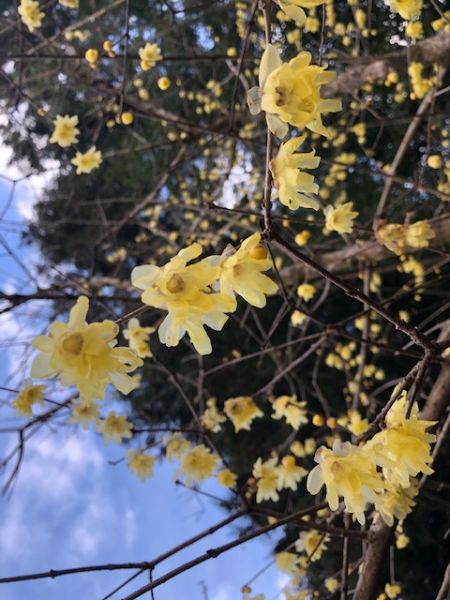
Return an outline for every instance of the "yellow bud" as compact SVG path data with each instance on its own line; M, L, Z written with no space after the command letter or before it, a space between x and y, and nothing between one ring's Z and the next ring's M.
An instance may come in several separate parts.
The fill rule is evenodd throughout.
M111 41L109 40L105 40L103 43L103 49L107 52L111 52L113 47L113 45Z
M316 415L313 415L312 422L314 426L320 427L324 425L325 421L323 416L318 414L314 414Z
M170 87L171 83L169 78L167 77L161 77L160 79L159 77L157 84L159 88L163 91L165 91Z
M267 250L260 244L258 244L258 245L251 249L249 253L250 257L256 259L261 260L267 258Z
M335 428L337 424L337 422L336 418L332 417L329 417L326 422L328 428L329 427L331 429Z
M90 48L90 49L87 50L85 54L85 59L90 63L95 63L98 59L98 51L95 49Z
M124 125L128 125L132 124L134 120L134 116L132 112L128 111L123 113L122 112L120 119L122 124Z

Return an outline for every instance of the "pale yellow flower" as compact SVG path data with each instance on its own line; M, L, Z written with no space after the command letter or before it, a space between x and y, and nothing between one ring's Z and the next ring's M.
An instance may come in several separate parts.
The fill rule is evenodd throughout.
M265 500L269 500L278 501L279 497L278 491L280 488L280 481L279 472L277 466L278 459L275 457L263 462L261 458L258 458L253 467L253 475L257 480L257 492L256 501L259 503Z
M102 155L101 151L97 150L95 146L92 146L89 150L84 153L76 152L76 156L71 161L72 164L77 167L76 171L77 175L90 173L92 171L98 168L102 162Z
M181 460L185 453L190 450L192 446L191 442L183 437L180 432L176 432L170 436L165 438L164 442L166 446L166 455L169 461L173 461L175 458Z
M121 392L126 395L137 386L129 374L143 363L129 348L115 347L119 328L113 321L106 320L100 323L86 323L86 317L90 303L86 297L80 297L71 311L68 323L57 321L49 326L49 336L37 336L31 344L41 352L34 360L32 366L32 378L47 378L57 374L64 385L76 385L83 400L103 399L107 385L111 383Z
M28 28L31 33L36 29L41 27L43 18L45 14L39 10L39 2L34 0L21 0L20 4L18 8L18 12L20 16L22 21Z
M277 398L273 401L272 406L274 410L272 417L274 419L278 419L285 418L286 422L294 429L297 430L301 424L306 424L308 421L305 401L298 401L296 396L289 396L285 395Z
M314 181L314 176L302 171L305 169L313 169L317 168L320 162L320 157L315 156L315 149L308 153L300 153L296 152L297 148L304 142L306 135L295 137L280 146L279 150L275 158L270 162L270 167L274 181L274 185L278 193L279 199L282 204L289 207L292 211L300 207L305 208L310 208L317 210L320 206L318 201L305 194L317 194L319 190L318 186Z
M180 469L184 474L187 486L190 486L194 483L200 483L205 479L212 476L217 466L218 460L205 445L201 444L189 450L183 455L181 460Z
M144 47L140 48L138 52L140 59L140 64L141 68L145 71L149 70L156 65L156 63L162 59L161 53L160 49L157 44L151 44L147 42Z
M390 7L392 11L397 13L406 20L411 20L414 18L419 16L422 9L422 0L388 0Z
M384 493L378 496L375 507L387 525L392 526L395 518L401 523L412 510L416 503L414 498L417 494L417 482L413 481L412 485L407 488L388 484Z
M136 474L142 481L146 478L153 477L153 471L156 461L156 457L150 455L143 452L130 449L127 453L127 460L129 469Z
M56 143L63 147L68 147L78 141L78 136L80 132L77 128L78 122L78 116L61 115L57 115L53 122L55 129L50 139L50 143Z
M298 484L309 472L305 469L297 465L293 456L284 456L279 467L280 488L289 488L294 491L297 490Z
M229 247L225 251L221 257L212 257L211 261L215 264L219 264L220 272L219 279L221 292L235 300L235 294L239 295L251 305L261 308L266 305L266 295L275 294L279 286L263 273L272 267L272 262L268 255L267 250L260 244L261 235L257 232L243 241L239 249L235 251Z
M207 407L204 413L200 416L200 421L202 425L206 429L215 433L219 432L221 429L221 423L226 422L226 417L217 410L216 402L216 398L209 398L206 403Z
M240 397L232 398L225 401L224 406L224 411L233 424L236 432L243 430L250 430L252 422L255 418L264 416L262 412L251 397L242 396Z
M104 420L99 424L98 430L103 433L105 444L108 444L112 440L117 443L121 443L123 439L128 439L132 437L132 425L124 415L117 415L114 411L110 411Z
M328 0L278 0L278 3L281 9L289 19L295 21L298 27L303 27L307 19L305 11L303 10L304 8L311 9L323 4Z
M139 320L136 318L132 318L128 323L128 328L123 332L124 336L129 342L129 347L141 358L151 357L152 354L148 344L149 337L156 329L150 326L146 327L141 326Z
M316 292L316 289L314 285L306 283L302 283L304 284L300 284L297 288L297 295L306 302L309 302L314 296Z
M76 405L73 409L71 417L66 421L69 423L80 423L83 429L86 430L88 429L90 422L97 426L99 422L100 414L98 405L93 401L82 401Z
M307 531L301 533L299 538L294 546L298 552L305 552L311 562L318 561L322 556L323 552L327 550L327 545L330 540L330 536L321 532L313 530Z
M354 221L359 214L357 211L353 211L353 202L347 202L345 203L339 204L333 207L330 206L326 208L325 212L326 216L326 221L325 226L328 231L335 231L341 234L353 232Z
M44 397L45 385L34 385L30 379L25 380L22 388L12 403L13 408L22 416L27 418L31 416L33 407L35 404L44 405Z
M234 488L236 485L237 477L231 470L227 469L222 469L217 475L217 480L219 484L227 488Z

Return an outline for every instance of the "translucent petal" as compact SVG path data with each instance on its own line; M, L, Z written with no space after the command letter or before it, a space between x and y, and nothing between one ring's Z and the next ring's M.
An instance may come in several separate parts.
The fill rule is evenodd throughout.
M323 480L322 471L320 466L315 466L311 471L308 476L306 485L309 493L313 495L317 494L320 490L324 482Z
M267 125L269 129L274 135L280 139L283 139L287 134L289 130L288 125L281 120L280 118L273 114L266 113L266 117Z
M282 64L282 60L276 47L271 44L267 44L266 48L262 56L260 65L259 74L259 86L263 88L267 78L270 74L272 72Z
M41 353L34 359L32 364L31 371L31 377L39 379L42 378L47 378L55 373L54 369L50 366L50 360L51 356L46 353Z
M298 26L302 28L305 23L306 19L306 15L303 9L298 6L291 5L281 1L280 5L282 9L289 18L295 21Z
M69 321L68 323L69 327L80 327L86 323L86 317L89 307L89 301L87 297L83 296L77 299L77 301L74 307L71 309Z

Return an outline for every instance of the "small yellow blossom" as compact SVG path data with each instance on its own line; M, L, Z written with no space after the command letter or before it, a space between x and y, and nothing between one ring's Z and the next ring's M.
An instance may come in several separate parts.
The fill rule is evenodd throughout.
M435 233L427 220L421 220L407 226L406 233L406 244L411 247L416 248L424 248L429 246L429 241L435 237Z
M315 459L319 464L309 473L307 484L308 491L315 496L325 483L326 489L326 499L332 511L337 510L339 503L339 496L343 497L346 509L349 513L354 513L356 518L362 525L366 522L364 512L368 502L374 503L376 499L376 494L383 491L384 486L377 472L372 452L368 452L363 448L354 446L348 442L343 443L336 439L333 445L333 449L322 447L316 452Z
M160 49L157 44L151 44L147 42L144 47L140 48L138 52L140 60L140 65L143 70L147 71L154 67L158 61L160 61L162 58Z
M221 292L225 294L234 300L237 293L252 305L262 309L266 304L266 295L275 294L279 287L268 277L262 273L272 267L272 262L268 256L267 250L260 244L261 237L259 233L255 233L242 242L240 248L236 251L230 247L226 248L222 256L211 258L212 263L219 264L220 272L219 279Z
M217 475L217 480L219 484L227 488L234 488L236 485L237 477L231 470L227 469L222 469Z
M397 548L399 549L403 549L407 547L410 541L410 539L400 528L399 532L399 527L397 527L396 534L396 539L395 543Z
M307 476L308 472L306 469L297 465L293 456L284 456L279 467L279 485L283 488L289 488L294 491L297 490L298 484L303 478Z
M252 88L248 94L248 100L251 113L256 115L262 108L266 113L267 126L278 138L284 138L288 131L288 124L300 129L307 128L316 133L328 137L329 133L322 123L322 114L329 112L335 112L341 110L341 104L339 100L331 99L321 99L320 94L321 85L328 83L335 77L335 73L327 71L324 67L311 65L312 54L304 51L287 63L283 63L275 46L268 43L261 59L259 74L259 88Z
M365 432L368 428L369 424L367 419L362 419L361 414L356 410L352 409L348 411L349 422L347 427L355 436L359 436Z
M354 225L353 221L357 218L359 213L357 211L353 211L353 202L347 202L342 204L339 204L333 207L327 207L325 212L326 216L326 221L325 226L328 231L335 231L341 234L346 233L352 233Z
M300 552L304 551L308 557L308 559L312 562L318 561L322 556L323 552L327 550L327 545L330 540L329 535L313 530L305 532L302 532L295 545L296 550Z
M282 572L292 576L297 576L299 571L299 557L294 553L286 551L277 553L275 558L276 566Z
M50 139L50 143L56 143L65 148L79 141L78 140L79 131L77 127L78 123L78 116L74 116L64 115L66 116L57 115L53 122L55 129Z
M314 296L316 292L316 288L314 285L306 283L302 283L304 284L300 284L297 288L297 295L306 302L309 302Z
M99 55L99 54L98 50L91 48L89 48L85 53L85 58L86 60L90 65L95 64L98 59Z
M191 442L183 437L180 432L175 432L174 434L164 439L164 442L166 446L166 455L169 461L173 461L175 458L181 460L185 453L190 450L192 446Z
M168 90L171 84L170 79L167 77L160 77L158 80L157 84L159 88L163 91L164 91Z
M18 12L20 16L22 21L28 28L31 33L36 29L41 27L43 18L45 14L39 10L39 2L34 0L21 0L18 8Z
M397 254L403 254L408 246L414 248L424 248L429 246L429 241L434 238L435 234L432 228L427 220L422 220L411 224L391 224L381 223L376 231L376 237L379 243L385 245L388 249Z
M306 230L301 231L303 232L298 233L295 237L295 243L299 246L303 246L307 244L311 236L310 232Z
M120 116L120 121L123 125L127 126L133 123L134 121L134 114L130 111L124 111Z
M117 443L121 443L123 439L128 439L132 437L132 425L124 415L117 415L114 411L110 411L98 427L99 431L103 433L105 443L107 444L112 440Z
M318 186L314 181L314 176L304 172L303 169L313 169L317 168L320 162L320 158L315 155L315 149L308 153L300 153L296 152L297 148L304 142L306 135L295 137L284 143L280 147L276 157L271 161L270 166L274 181L274 186L278 192L280 202L292 210L296 210L300 207L305 208L310 208L317 210L320 206L318 201L305 194L317 194L319 190Z
M422 8L422 0L388 0L392 11L397 13L406 20L411 20L414 18L419 16Z
M217 410L216 402L216 398L209 398L207 401L207 408L203 414L200 418L200 421L203 427L211 432L216 433L221 430L221 423L226 421L226 417Z
M274 419L278 419L285 418L287 423L294 429L297 430L301 424L306 424L308 421L305 401L299 402L295 396L289 396L285 395L279 397L274 400L272 405L274 410L272 417Z
M97 426L99 422L100 414L98 405L94 402L90 401L82 401L73 408L71 417L66 421L69 423L80 423L83 429L86 430L88 429L90 422Z
M407 488L388 484L383 494L379 495L375 504L375 508L379 512L385 523L391 526L394 524L394 519L397 519L401 524L416 504L414 498L417 494L417 482L413 482L413 484Z
M236 432L243 430L250 430L252 422L255 418L264 416L262 412L251 397L245 396L232 398L225 401L224 406L224 411L233 424Z
M407 26L405 31L407 36L415 40L423 39L424 35L423 26L422 22L418 21L414 21L416 22L409 22Z
M151 357L152 355L148 342L150 336L156 329L150 326L146 327L141 326L139 320L136 318L132 318L128 323L128 328L123 332L124 336L129 342L129 347L141 358Z
M286 17L296 22L298 27L303 27L307 19L306 14L303 8L311 9L324 4L327 0L279 0L279 5Z
M102 156L101 151L97 150L95 146L92 146L86 153L76 152L76 156L71 161L72 164L77 167L76 171L77 175L84 173L89 173L93 170L97 169L102 162Z
M298 326L300 325L308 318L306 314L299 310L296 310L292 313L291 318L291 322L293 326Z
M387 583L385 586L385 592L390 600L394 600L400 595L401 591L401 586L398 584L391 584Z
M115 347L119 327L112 321L106 320L100 323L86 323L86 317L90 303L86 297L80 297L71 311L68 323L57 321L49 326L49 336L37 336L31 344L41 352L34 360L32 366L32 376L36 378L47 378L53 375L58 375L64 385L76 385L83 400L103 399L107 384L112 383L122 394L128 394L137 386L128 374L143 364L129 348Z
M31 416L33 406L36 404L44 405L44 397L45 385L33 385L30 379L24 381L24 385L12 403L13 408L22 416L27 418Z
M142 481L145 479L153 476L153 469L156 462L156 458L154 456L131 449L127 453L127 460L129 469L137 475Z
M439 155L430 155L428 158L427 163L430 168L435 169L440 169L442 166L442 157Z
M216 469L218 460L205 445L201 444L196 446L184 453L181 460L180 469L183 473L185 475L186 485L190 486L194 483L200 483L205 479L212 476L215 469Z
M256 501L259 503L265 500L269 500L278 501L279 497L278 491L280 488L280 481L279 472L277 466L278 459L274 457L263 462L261 458L258 458L253 467L253 475L257 480L257 492Z
M324 584L325 588L331 593L335 592L339 589L340 585L337 579L332 577L328 577L330 578L325 579Z

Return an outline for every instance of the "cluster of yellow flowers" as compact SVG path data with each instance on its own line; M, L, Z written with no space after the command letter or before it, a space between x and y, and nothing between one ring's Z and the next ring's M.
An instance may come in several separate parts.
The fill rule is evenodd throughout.
M258 458L253 467L253 475L256 481L256 502L259 503L267 500L271 500L275 502L279 500L279 491L286 489L297 490L298 483L307 476L307 470L297 464L294 456L288 455L283 457L280 463L278 457L274 456L263 462L261 458Z
M31 33L36 29L41 27L41 23L45 13L39 11L39 2L36 0L21 0L18 8L18 12L20 16L22 21L28 28Z
M146 265L136 267L132 272L132 284L142 290L142 300L144 304L167 311L167 315L158 329L159 341L170 347L177 346L186 332L199 354L209 354L212 350L211 341L205 329L205 325L217 331L221 331L228 318L226 313L234 312L237 306L236 294L244 298L249 304L260 308L266 305L266 295L277 292L277 285L263 273L271 268L271 261L265 248L260 244L261 238L258 232L245 239L237 251L231 246L227 247L221 256L210 256L195 263L187 264L201 255L202 251L200 244L196 243L182 250L164 266Z
M62 148L66 148L78 142L78 138L80 131L77 127L79 121L77 116L61 115L57 115L54 121L54 130L49 142L59 144ZM76 174L89 173L93 170L99 167L102 161L102 157L101 152L93 145L86 153L76 152L76 156L71 161L73 165L77 167Z
M429 245L429 241L435 237L434 232L430 224L427 220L422 220L411 224L398 224L381 222L375 233L378 242L386 247L393 252L399 255L403 255L407 248L427 248Z
M392 525L394 518L403 520L415 504L416 484L415 477L420 473L431 474L431 443L435 441L436 436L425 431L435 422L421 420L418 415L418 408L416 403L412 406L411 415L406 416L409 403L405 390L387 413L385 428L366 443L359 446L335 440L332 449L321 446L316 453L315 459L319 464L308 474L307 489L312 494L317 494L324 484L326 488L326 497L331 510L337 510L340 497L343 498L346 511L353 514L361 524L365 523L365 512L369 504L373 504L386 523Z
M411 62L408 68L408 73L411 81L411 85L413 89L413 93L411 95L412 99L419 99L423 98L433 85L433 79L424 77L423 72L424 67L422 63L416 62Z

